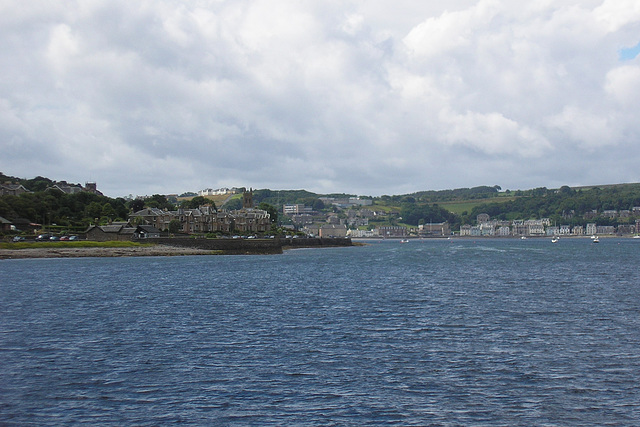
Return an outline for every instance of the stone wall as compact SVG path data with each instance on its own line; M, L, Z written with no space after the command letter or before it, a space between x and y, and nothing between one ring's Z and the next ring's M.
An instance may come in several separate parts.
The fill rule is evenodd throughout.
M145 239L145 242L180 247L202 249L214 251L222 251L228 254L278 254L282 253L283 249L292 248L326 247L345 246L352 246L351 239L315 238L283 239L217 239L195 238L162 238Z
M179 247L203 249L214 251L223 251L229 254L277 254L282 253L282 247L278 239L218 239L196 238L156 238L152 239L146 239L145 242Z

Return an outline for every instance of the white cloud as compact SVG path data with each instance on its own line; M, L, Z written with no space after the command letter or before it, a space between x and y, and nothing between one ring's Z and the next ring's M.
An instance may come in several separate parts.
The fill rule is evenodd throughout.
M450 111L443 111L439 117L443 127L445 141L452 144L460 144L489 155L515 155L523 157L539 157L551 149L551 145L545 138L526 126L522 126L516 122L505 117L501 114L496 112L485 114L474 112L467 112L463 114L456 114Z
M624 111L637 111L637 108L640 107L640 66L622 66L611 70L607 75L605 88L607 93L611 95Z
M602 147L616 144L620 136L610 117L603 115L590 112L576 106L566 106L561 113L549 119L550 125L556 127L562 131L564 135L572 139L581 148L591 150Z
M640 3L634 0L605 0L601 5L594 9L594 14L597 20L602 23L609 32L614 32L627 25L633 23L637 25L640 20Z

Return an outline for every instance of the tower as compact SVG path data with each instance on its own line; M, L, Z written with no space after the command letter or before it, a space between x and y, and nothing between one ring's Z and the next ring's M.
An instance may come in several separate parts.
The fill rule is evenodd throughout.
M252 199L253 193L251 188L247 193L246 189L243 193L243 209L252 209L253 207L253 197Z

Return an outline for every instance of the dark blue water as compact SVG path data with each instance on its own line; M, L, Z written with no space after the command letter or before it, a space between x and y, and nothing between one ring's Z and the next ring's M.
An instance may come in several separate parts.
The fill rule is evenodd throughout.
M273 256L241 256L24 260L0 260L0 425L57 425L61 424L136 425L192 424L236 425L640 425L640 240L604 239L596 245L587 240L531 240L511 240L379 242L365 247L301 250Z

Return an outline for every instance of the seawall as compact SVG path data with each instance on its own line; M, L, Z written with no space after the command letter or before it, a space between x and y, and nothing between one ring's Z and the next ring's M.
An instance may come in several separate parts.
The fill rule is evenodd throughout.
M281 254L283 249L352 246L351 239L326 238L272 239L212 239L200 238L177 237L173 238L154 238L144 240L145 242L171 246L195 249L200 249L212 251L220 251L226 254Z

